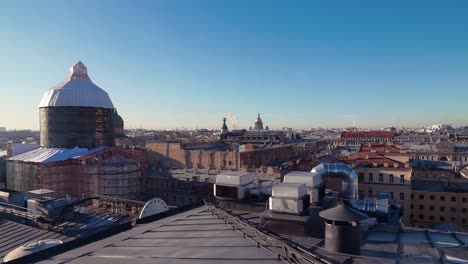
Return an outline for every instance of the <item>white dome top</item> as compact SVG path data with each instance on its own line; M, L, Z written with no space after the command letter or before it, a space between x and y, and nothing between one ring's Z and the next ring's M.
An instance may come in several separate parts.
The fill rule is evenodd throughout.
M113 109L114 107L109 96L105 91L94 84L90 79L88 75L86 66L80 61L70 68L69 74L65 80L56 86L50 89L45 92L41 101L38 107L70 106L93 107L97 107Z

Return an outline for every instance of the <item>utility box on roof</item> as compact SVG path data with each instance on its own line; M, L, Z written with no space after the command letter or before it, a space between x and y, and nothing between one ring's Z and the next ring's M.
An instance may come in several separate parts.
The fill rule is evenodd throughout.
M306 195L307 193L306 185L305 184L297 183L291 183L283 182L273 186L272 195L272 196L276 198L292 198L299 199Z
M322 178L320 174L316 173L307 172L299 171L294 171L289 173L284 176L284 182L293 183L304 183L307 187L307 193L309 194L311 203L319 203L321 199L320 192L323 186Z
M309 172L297 171L292 171L294 172L287 173L284 177L284 182L298 183L302 183L304 184L308 187L314 187L318 186L322 184L322 180L320 174L313 173Z
M216 183L214 185L214 196L219 199L242 200L246 199L249 193L250 188L254 187L253 180L254 182L254 175L249 173L233 172L228 174L221 174L217 175L216 179Z
M254 178L254 175L249 173L232 173L228 174L220 174L216 176L216 184L220 185L229 186L242 186L247 185L253 182Z
M305 184L297 183L287 183L283 182L273 186L272 195L269 199L269 209L273 212L277 213L294 214L298 215L308 213L308 208L310 204L309 200L309 196L307 194L307 189Z

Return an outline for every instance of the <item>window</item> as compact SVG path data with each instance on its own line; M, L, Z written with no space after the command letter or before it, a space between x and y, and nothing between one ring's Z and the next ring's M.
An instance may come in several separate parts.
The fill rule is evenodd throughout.
M383 182L383 174L379 174L379 182Z
M445 206L440 206L440 211L443 212L445 211Z
M369 198L373 197L373 193L372 190L369 190L368 192L368 196Z
M394 198L394 193L392 192L390 192L390 199L393 200Z
M452 212L456 212L456 210L457 212L456 207L451 207L450 210Z
M400 183L405 183L405 180L404 175L400 175Z
M414 194L412 194L410 195L411 199L414 199Z
M359 173L358 177L359 175L359 181L362 181L360 182L364 181L364 173Z
M455 217L452 217L451 216L450 221L455 222L456 222L456 221Z
M440 201L445 201L445 196L440 196Z
M464 197L462 199L463 204L464 202L465 204L468 200L468 198Z
M432 221L436 218L432 215L430 215L429 218L429 220L433 220Z
M404 199L404 193L400 193L399 197L400 195L400 200L403 201Z
M430 200L435 200L435 196L434 195L430 195Z
M424 215L419 215L419 219L422 220L424 219Z
M468 209L466 208L462 208L461 211L463 213L467 213L468 211Z
M424 200L425 196L421 194L420 193L419 198L420 200Z
M372 182L373 180L373 174L371 173L369 173L368 178L368 180Z
M441 222L445 221L445 217L444 216L440 216L439 219Z
M429 210L434 211L435 208L432 204L430 207L429 205Z
M451 197L451 202L456 202L456 197Z
M414 204L411 204L410 208L411 206L411 209L414 209Z
M419 209L424 210L424 205L419 205Z
M395 175L391 174L389 176L389 182L392 183L394 182L394 176Z
M461 221L462 224L467 224L467 219L466 218L462 218Z
M358 190L358 195L360 199L364 198L364 191L362 190Z

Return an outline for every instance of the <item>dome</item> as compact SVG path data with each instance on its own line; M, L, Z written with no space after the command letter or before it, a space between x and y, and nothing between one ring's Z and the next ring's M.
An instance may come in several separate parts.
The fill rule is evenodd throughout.
M255 129L258 130L263 130L263 124L262 120L260 116L260 114L258 114L257 118L254 125L255 125Z
M110 109L114 109L113 104L108 94L102 89L92 82L88 75L86 66L80 61L70 68L69 74L65 80L56 86L46 91L39 105L40 108L45 107L58 107L67 106L90 107L97 107Z
M260 115L259 113L256 119L256 122L262 122L262 120L260 116Z

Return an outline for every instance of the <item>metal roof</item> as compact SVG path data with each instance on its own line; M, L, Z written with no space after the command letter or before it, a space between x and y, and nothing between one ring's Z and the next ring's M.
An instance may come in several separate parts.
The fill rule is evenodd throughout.
M361 252L361 256L352 256L353 261L349 262L349 254L336 253L327 250L323 248L324 242L324 223L314 210L311 214L313 218L311 223L314 227L314 234L307 237L297 236L291 235L291 225L284 224L284 230L283 237L307 249L316 255L325 258L331 263L395 264L396 263L406 264L423 263L464 263L468 262L468 250L465 249L468 245L468 234L464 233L442 232L436 230L432 230L406 227L393 229L387 226L382 227L378 225L368 230L363 229ZM234 210L230 213L255 225L264 224L264 221L260 221L261 213L255 212ZM318 207L314 209L322 209ZM457 258L460 262L456 262Z
M135 226L133 229L64 253L39 263L108 263L112 264L127 263L210 263L279 263L278 255L263 247L259 246L250 238L246 236L239 230L234 228L229 222L208 211L205 207L201 207L150 223Z
M73 220L64 222L59 225L47 230L37 228L5 218L1 216L9 216L4 214L0 215L0 228L1 232L0 241L0 262L6 254L19 247L27 243L31 243L43 239L57 239L62 240L65 244L74 240L95 234L101 231L121 225L132 221L132 217L84 208Z
M77 147L68 149L66 148L43 148L43 147L33 150L24 153L7 159L7 160L12 161L34 162L39 163L47 163L68 160L66 159L76 158L98 152L108 147L102 146L92 149L88 150L87 148L79 148Z
M340 204L335 207L322 211L319 213L320 217L321 217L328 220L339 221L347 222L352 221L360 221L364 220L368 218L368 216L362 213L347 206Z
M67 106L90 107L97 107L114 109L113 104L108 94L102 89L92 82L88 75L86 66L80 61L70 68L69 74L65 80L56 86L50 89L45 92L41 101L38 107L60 107Z

